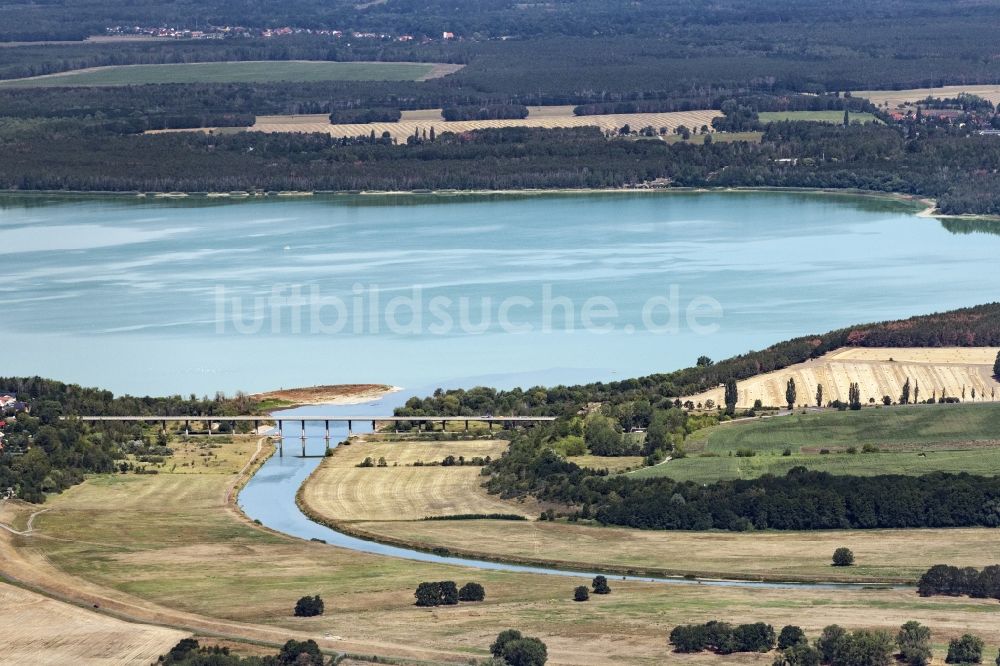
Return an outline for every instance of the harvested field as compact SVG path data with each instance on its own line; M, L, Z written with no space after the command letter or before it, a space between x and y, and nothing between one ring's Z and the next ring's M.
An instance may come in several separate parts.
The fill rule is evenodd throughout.
M797 405L814 405L817 385L823 384L825 403L835 400L847 401L849 385L853 381L860 384L862 402L867 403L872 397L879 401L886 395L897 401L908 377L912 385L919 383L921 400L945 392L948 396L961 397L964 386L967 400L972 401L971 392L975 388L978 401L991 400L995 391L1000 397L1000 384L991 375L998 348L842 348L817 359L794 365L782 370L756 376L738 383L738 408L750 408L758 398L766 406L780 406L785 404L785 391L788 378L794 378L797 390ZM724 403L724 389L719 387L690 397L696 404L711 399L718 405Z
M482 486L485 481L479 466L431 466L426 463L441 461L447 455L469 459L476 457L499 457L507 447L507 442L491 440L454 442L388 442L360 443L339 447L320 466L303 488L300 500L315 513L337 522L365 520L419 520L426 517L465 514L515 513L523 515L537 515L537 507L532 504L503 501L494 495L489 495ZM388 467L357 467L366 457L375 462L384 457ZM411 466L418 461L425 464L421 466Z
M613 593L581 605L570 600L577 579L471 569L370 555L290 538L256 527L229 509L224 500L233 475L219 472L183 476L166 472L155 475L111 475L92 479L49 499L50 511L38 517L39 534L26 539L0 532L0 571L89 605L93 603L145 622L160 622L192 627L193 631L279 644L290 638L314 638L326 649L395 657L404 662L463 664L488 657L487 647L500 630L514 626L548 644L549 664L583 666L630 664L771 664L774 655L672 655L664 638L673 625L717 619L733 622L764 621L779 627L793 622L815 637L823 626L835 622L851 628L866 626L894 631L910 618L930 626L937 645L970 630L994 645L1000 642L995 600L917 597L911 590L782 590L727 588L612 581ZM413 605L413 589L422 580L480 581L487 590L486 602L422 610ZM327 614L318 618L292 618L293 601L305 593L323 596ZM997 553L956 536L953 545L964 563L981 554L995 561ZM606 550L615 551L617 531L596 529ZM676 560L697 562L699 550L688 547ZM465 537L480 542L475 524L466 526ZM846 544L859 551L851 533L841 532ZM493 527L532 526L540 523L506 522ZM573 552L574 541L562 541L561 553ZM751 541L761 535L717 535ZM904 553L919 554L919 547L902 547ZM432 525L427 522L378 524Z
M866 98L878 105L888 104L890 108L924 99L930 96L941 98L953 98L962 93L973 94L989 100L995 104L1000 104L1000 84L988 84L986 85L958 85L930 88L878 91L858 91L852 92L853 96Z
M0 87L97 86L109 86L178 83L271 82L287 81L302 82L327 81L415 81L438 77L455 71L454 66L431 63L388 62L276 61L240 61L170 64L127 65L89 68L33 77L0 81Z
M510 558L555 563L574 568L613 567L638 571L659 570L678 575L692 574L719 577L758 577L771 579L876 582L887 580L913 582L933 564L943 562L980 568L1000 560L1000 544L993 529L844 530L840 531L729 533L643 530L546 521L514 522L482 521L367 522L353 525L363 531L430 547L462 548ZM830 567L831 554L840 545L847 545L856 553L857 565L849 568Z
M171 629L125 622L46 597L8 584L0 583L0 616L13 620L0 623L0 664L18 665L23 664L150 664L189 634Z
M327 115L260 116L250 131L273 132L307 132L326 133L336 137L368 136L373 130L378 137L387 132L399 142L403 142L417 130L429 132L432 126L436 132L463 132L486 128L507 127L541 127L545 128L597 126L603 130L617 130L627 123L634 129L650 126L658 129L664 127L670 131L682 124L694 129L706 125L710 127L712 119L721 115L713 110L667 113L615 114L585 116L574 116L572 106L529 107L529 116L524 119L515 119L445 122L440 115L440 109L404 111L401 120L395 123L380 123L331 125Z
M572 456L567 458L568 461L576 464L581 467L593 469L597 470L606 469L612 472L619 472L631 469L639 468L643 466L644 460L643 456L618 456L614 457L604 456L584 455L582 456Z
M843 111L831 110L829 111L795 111L761 112L759 116L760 121L764 123L787 121L807 121L839 124L843 123ZM848 120L852 123L867 123L878 122L875 116L869 113L851 113Z

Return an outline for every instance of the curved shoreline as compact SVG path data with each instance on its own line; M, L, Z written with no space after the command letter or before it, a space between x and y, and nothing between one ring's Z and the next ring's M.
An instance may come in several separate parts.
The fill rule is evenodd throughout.
M728 572L693 572L641 566L634 567L526 557L499 555L466 548L436 547L422 542L396 538L355 528L351 523L339 521L323 515L305 500L304 493L306 486L313 481L323 463L321 462L306 478L295 493L295 505L310 521L347 536L379 544L447 558L451 557L468 560L455 565L475 566L471 562L479 561L497 564L547 569L553 573L589 575L596 574L611 574L639 581L685 584L699 584L746 587L760 586L769 587L859 590L889 587L907 589L913 588L912 580L887 578L866 581L854 580L835 580L816 577L793 580L777 576L751 576Z
M680 187L658 188L634 187L525 189L454 189L446 188L430 190L300 190L273 192L247 191L235 196L232 192L212 191L163 191L43 190L0 189L0 195L16 196L91 197L110 197L127 199L188 200L220 202L299 197L352 197L361 196L373 198L403 196L453 197L472 196L536 196L610 194L657 194L661 195L693 193L778 193L833 196L846 196L888 201L922 207L917 216L950 219L983 220L1000 222L1000 216L969 214L951 215L937 212L937 201L930 197L905 193L843 188L803 188L772 186L751 187Z

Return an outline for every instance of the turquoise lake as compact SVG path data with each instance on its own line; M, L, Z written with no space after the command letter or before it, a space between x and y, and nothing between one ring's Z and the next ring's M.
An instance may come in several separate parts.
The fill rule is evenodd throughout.
M5 349L0 375L40 375L129 393L210 393L347 382L384 382L405 387L549 384L632 377L692 364L701 353L718 359L792 337L861 322L908 316L993 301L999 296L995 274L1000 237L982 227L916 216L912 207L869 198L779 193L612 193L568 195L364 195L219 201L116 197L0 196L0 335Z

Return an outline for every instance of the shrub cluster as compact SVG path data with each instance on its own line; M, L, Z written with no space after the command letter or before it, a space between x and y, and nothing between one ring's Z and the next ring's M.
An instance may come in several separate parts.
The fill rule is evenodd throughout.
M711 621L700 625L679 625L670 632L670 642L677 652L689 653L708 650L721 654L731 654L737 652L767 652L774 648L776 639L773 627L764 623L742 624L734 626L721 621Z
M445 605L455 605L462 601L476 602L485 600L485 590L481 584L474 582L466 583L460 590L454 581L442 581L438 582L421 582L415 591L416 605L422 607L431 607Z

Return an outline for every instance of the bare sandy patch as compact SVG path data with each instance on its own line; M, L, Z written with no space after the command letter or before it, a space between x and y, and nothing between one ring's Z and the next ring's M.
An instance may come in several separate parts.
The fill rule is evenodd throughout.
M298 405L318 405L322 404L339 405L359 404L373 400L379 399L388 394L402 390L398 387L380 384L344 384L340 385L321 385L317 386L276 390L252 395L251 398L259 401L272 400L284 401Z

